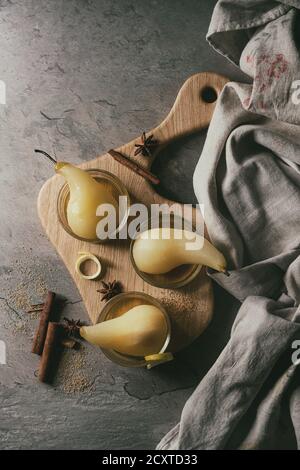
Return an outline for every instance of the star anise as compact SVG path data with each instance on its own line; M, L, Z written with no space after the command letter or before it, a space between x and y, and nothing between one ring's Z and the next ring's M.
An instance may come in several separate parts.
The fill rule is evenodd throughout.
M153 134L152 134L147 137L145 132L143 132L141 138L142 143L140 144L135 144L136 149L134 153L135 156L141 154L145 156L151 157L154 147L158 145L158 141L153 139Z
M66 332L68 336L80 337L79 331L81 326L85 325L84 324L81 320L67 319L69 318L64 317L64 327Z
M121 284L115 280L113 282L109 282L107 283L103 281L101 281L103 288L98 290L97 291L104 295L101 297L101 301L107 301L109 300L116 295L120 293L121 293L122 289Z

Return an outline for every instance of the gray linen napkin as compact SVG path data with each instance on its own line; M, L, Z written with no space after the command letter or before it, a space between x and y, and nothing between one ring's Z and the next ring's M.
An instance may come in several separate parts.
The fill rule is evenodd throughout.
M300 369L292 360L296 340L300 340L300 102L295 97L295 81L300 79L299 41L300 25L300 1L220 0L215 8L207 38L211 45L237 65L253 79L252 85L233 83L227 84L218 101L203 150L194 175L194 187L199 203L204 204L207 227L213 243L226 255L231 273L229 277L209 271L212 278L242 302L232 330L231 338L216 362L198 386L184 407L180 421L158 444L157 449L273 449L300 448Z

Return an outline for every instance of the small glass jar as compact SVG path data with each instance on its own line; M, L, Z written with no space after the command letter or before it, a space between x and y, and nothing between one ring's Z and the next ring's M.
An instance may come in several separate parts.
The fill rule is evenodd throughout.
M130 256L131 262L136 272L143 280L149 284L159 288L174 289L182 287L194 280L196 276L200 273L203 265L193 264L194 265L188 264L181 265L166 273L160 274L150 274L139 270L135 262L133 255L133 250L135 239L132 239L130 247ZM170 225L165 225L163 217L159 217L158 221L151 219L142 223L139 229L139 234L149 229L158 228L166 228L184 227L189 230L195 231L195 226L178 215L170 214Z
M159 353L165 352L170 342L171 334L171 326L169 317L162 304L152 297L151 296L141 292L128 292L119 294L108 301L98 317L97 323L99 323L116 318L120 316L132 308L139 305L152 305L158 308L164 314L167 324L167 335L164 344ZM100 348L107 357L114 362L125 367L146 367L147 363L143 357L132 356L123 354L111 349Z
M107 185L113 196L118 201L120 196L123 196L127 198L127 207L123 214L122 214L117 227L116 234L120 232L126 223L129 214L130 206L130 199L129 194L124 184L114 175L108 171L97 169L87 169L86 171L97 181ZM59 191L57 202L57 212L59 221L66 232L75 238L82 241L92 243L97 243L97 244L106 242L108 240L102 240L98 238L94 239L86 239L79 236L74 233L68 223L67 216L67 207L70 195L69 186L66 182Z

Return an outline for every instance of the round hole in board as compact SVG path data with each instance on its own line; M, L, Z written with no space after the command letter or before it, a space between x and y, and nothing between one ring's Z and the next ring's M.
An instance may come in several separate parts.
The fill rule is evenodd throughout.
M205 86L201 91L201 96L202 100L206 103L213 103L217 100L218 96L218 94L216 90L213 87L209 86Z

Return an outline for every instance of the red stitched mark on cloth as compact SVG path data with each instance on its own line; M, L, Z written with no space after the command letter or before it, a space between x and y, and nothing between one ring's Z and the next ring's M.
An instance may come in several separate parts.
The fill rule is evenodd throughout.
M263 110L264 112L266 109L266 108L263 100L260 100L258 104L259 108Z
M273 80L276 79L278 80L281 76L287 72L288 68L288 63L284 55L284 54L279 53L274 56L272 56L265 54L262 55L257 58L256 63L259 67L260 65L258 72L254 78L257 83L257 87L259 94L267 90L273 84Z
M243 102L243 106L246 108L248 108L250 104L250 97L248 97L244 99Z
M261 94L262 93L266 93L269 88L271 88L272 84L288 71L288 62L285 57L283 53L278 53L274 55L262 54L256 57L254 52L254 54L246 56L246 61L248 64L255 65L256 68L254 78L254 85L256 89L255 93ZM256 99L257 104L260 109L265 110L266 106L262 97L258 97L261 99ZM248 97L243 100L243 105L245 108L249 108L251 101L251 97Z
M270 79L273 78L280 78L280 76L286 72L288 68L288 63L283 54L276 54L275 58L271 63L269 69L267 70L267 74Z

